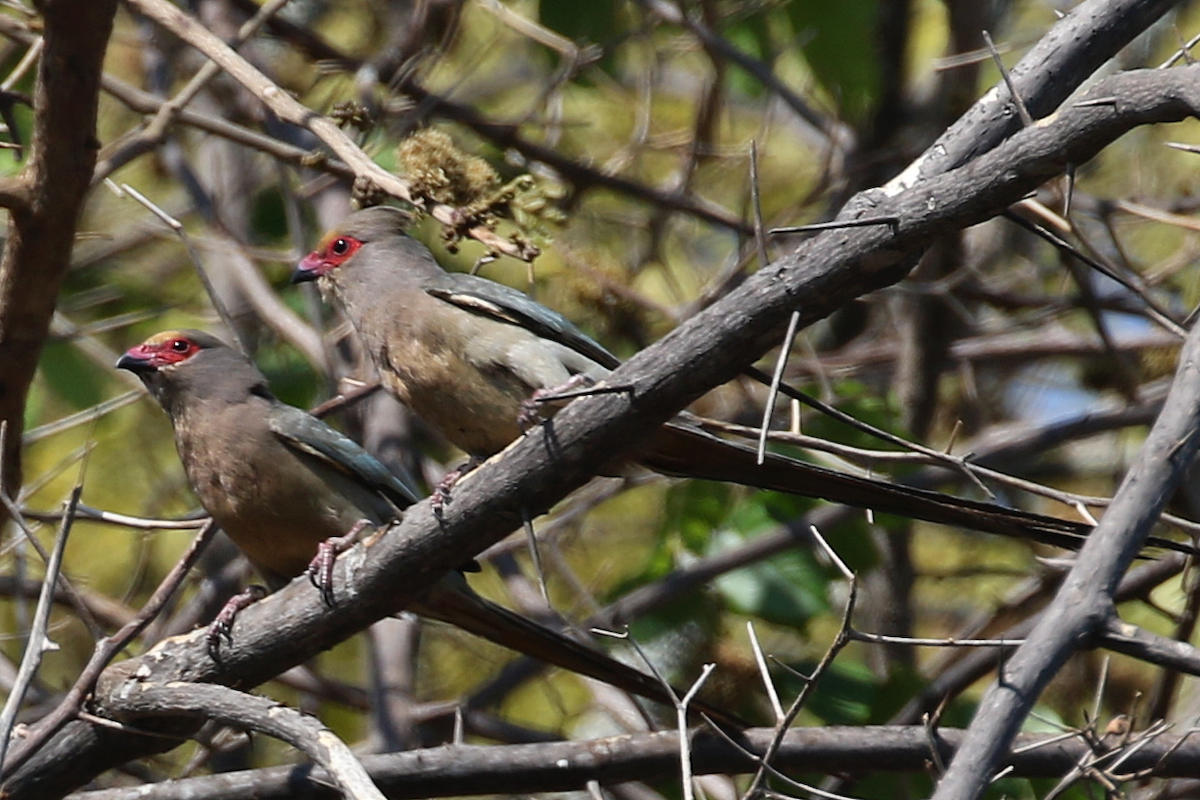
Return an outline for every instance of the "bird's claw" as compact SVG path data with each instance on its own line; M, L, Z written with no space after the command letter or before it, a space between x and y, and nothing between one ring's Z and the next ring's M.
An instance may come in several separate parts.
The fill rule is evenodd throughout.
M206 635L206 639L209 655L215 661L219 661L219 649L222 638L232 644L232 628L235 620L240 612L255 602L267 596L268 592L264 586L253 584L227 601L208 628Z
M445 505L450 499L450 490L457 481L460 476L459 470L452 470L445 474L431 495L431 506L436 518L439 520L443 519Z
M517 420L521 431L526 432L537 424L541 422L543 418L541 405L544 401L541 396L549 390L538 389L531 396L521 402Z
M317 553L311 561L306 571L306 575L314 587L318 589L324 602L329 606L334 605L335 599L333 589L333 571L338 555L350 549L357 541L363 530L373 525L370 521L364 519L357 521L345 535L327 538L318 545Z
M433 491L431 497L431 506L437 520L442 520L445 505L450 501L452 488L466 475L479 466L482 460L472 456L467 462L445 473Z
M581 374L572 375L565 383L555 387L538 389L533 392L530 397L522 401L518 415L518 423L523 433L543 420L546 416L545 409L546 405L572 399L577 391L594 385L595 381L587 375Z

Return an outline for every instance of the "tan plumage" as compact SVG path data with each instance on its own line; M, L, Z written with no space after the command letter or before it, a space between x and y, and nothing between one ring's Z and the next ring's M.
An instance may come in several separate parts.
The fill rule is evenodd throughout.
M382 526L419 498L410 481L393 475L355 443L307 413L280 402L270 394L265 378L248 360L211 335L190 329L160 333L124 354L116 366L136 372L171 417L179 453L190 483L201 503L251 561L274 590L306 570L324 540L346 534L361 518ZM443 579L409 609L448 623L496 643L662 702L671 700L659 682L587 646L481 598L455 573ZM735 718L703 703L696 708L732 725L741 725Z
M486 457L500 451L520 434L518 422L524 404L535 391L554 391L577 373L599 380L620 362L560 315L511 288L479 277L444 272L425 247L404 233L405 216L393 208L375 207L353 213L299 264L293 281L320 279L324 291L340 305L373 360L385 386L450 441L475 457ZM822 499L933 522L1040 541L1062 547L1077 548L1091 529L1089 525L841 473L773 454L760 466L754 450L703 432L682 414L634 451L641 463L669 474L733 482ZM1156 538L1151 544L1192 553L1191 546Z
M346 533L360 518L380 525L395 516L395 509L383 496L357 483L326 460L297 448L272 428L272 418L297 426L330 429L298 409L285 406L271 395L264 377L248 360L211 335L193 329L159 333L120 359L119 366L136 371L171 417L178 450L190 483L202 505L245 554L272 588L277 588L305 570L323 540ZM414 489L394 488L395 502L406 505L417 500ZM175 352L171 346L180 341L193 348L190 352Z
M478 277L446 274L423 245L402 233L403 217L395 209L376 207L355 213L323 242L318 252L328 252L339 239L363 242L363 249L341 268L323 271L322 289L342 307L378 369L385 387L461 450L476 456L490 456L520 435L518 421L521 405L535 390L559 386L579 372L599 379L616 361L595 343L596 353L580 352L520 325L497 320L525 295ZM497 289L508 292L499 303L488 301ZM607 367L596 359L602 354L611 360Z

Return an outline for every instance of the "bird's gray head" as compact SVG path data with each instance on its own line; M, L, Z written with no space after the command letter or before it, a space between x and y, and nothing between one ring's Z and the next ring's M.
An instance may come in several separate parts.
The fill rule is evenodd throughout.
M208 398L240 399L252 394L269 394L266 379L251 362L216 337L198 330L182 329L159 332L128 351L116 362L116 367L135 373L159 403L174 417L180 401L201 400Z
M403 229L412 219L407 213L399 209L385 206L376 206L352 213L338 226L325 235L314 250L301 261L292 276L292 283L310 281L331 274L356 254L362 247L375 243L408 239Z

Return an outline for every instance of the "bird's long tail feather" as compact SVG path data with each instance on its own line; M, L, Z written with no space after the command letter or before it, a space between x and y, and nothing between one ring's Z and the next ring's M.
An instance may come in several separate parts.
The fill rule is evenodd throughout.
M449 576L408 608L422 616L442 621L492 642L567 670L594 678L627 692L668 705L674 704L667 689L659 680L614 659L588 645L482 598L468 587L460 576ZM692 712L705 714L716 723L736 729L744 729L750 725L732 714L700 700L693 700L689 707ZM462 580L463 586L454 585Z
M1028 539L1068 549L1078 549L1092 529L1091 525L907 486L835 471L780 455L768 453L763 464L757 464L757 454L752 448L717 437L684 422L671 422L659 430L651 452L641 454L640 461L650 468L672 475L728 482L830 501L879 512L896 514L919 520L995 534ZM1190 554L1198 552L1194 546L1152 536L1146 544Z

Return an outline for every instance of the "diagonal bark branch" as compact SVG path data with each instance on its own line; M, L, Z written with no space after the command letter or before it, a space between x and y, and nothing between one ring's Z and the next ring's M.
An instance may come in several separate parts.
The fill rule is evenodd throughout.
M1043 689L1075 650L1090 643L1116 615L1112 605L1115 586L1138 552L1153 525L1191 463L1200 444L1200 326L1193 327L1180 357L1180 367L1164 408L1098 527L1083 548L1063 586L1027 639L1003 667L998 681L988 689L959 753L949 767L934 796L934 800L980 797L1001 764L1007 748Z
M1008 75L1034 119L1041 119L1052 112L1103 64L1172 8L1181 4L1181 0L1088 0L1079 4L1032 47L1010 71ZM958 167L992 148L1020 129L1021 121L1012 108L1012 97L1005 83L999 82L887 186L898 190Z

